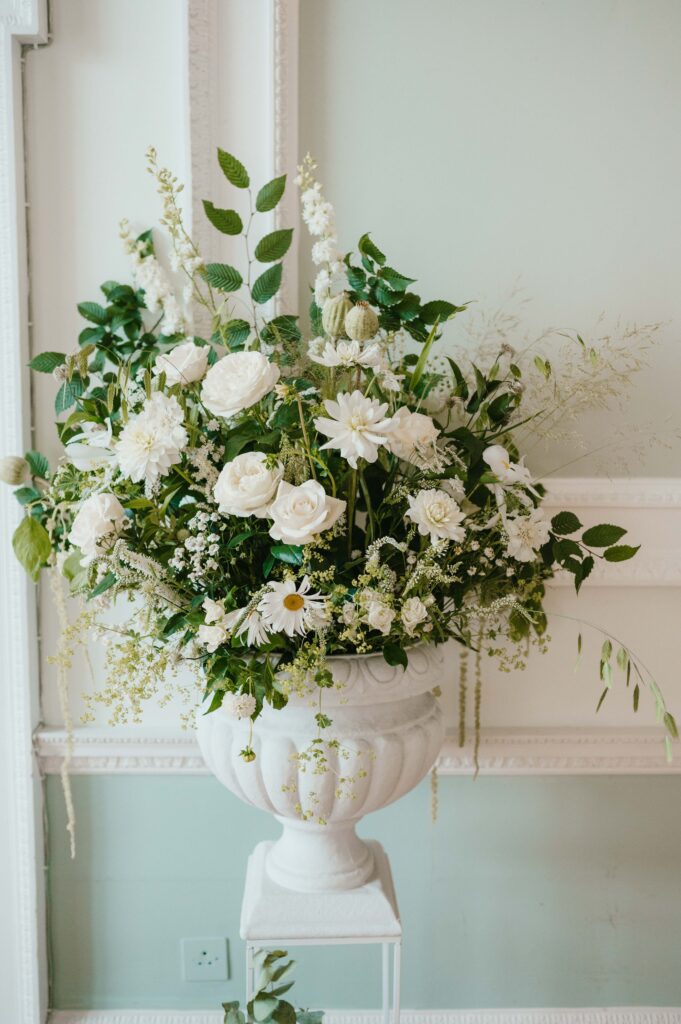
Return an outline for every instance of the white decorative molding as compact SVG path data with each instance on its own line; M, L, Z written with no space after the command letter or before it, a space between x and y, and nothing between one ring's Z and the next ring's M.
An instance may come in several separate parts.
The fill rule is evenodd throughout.
M271 84L273 144L273 177L287 174L287 188L281 201L275 211L275 228L299 226L299 216L296 190L293 180L300 156L298 152L298 62L299 0L271 0L272 76ZM300 232L296 229L287 259L283 283L276 300L276 313L290 313L298 309L298 249Z
M400 1014L401 1024L681 1024L681 1009L658 1007L631 1007L627 1008L522 1009L460 1010L402 1010ZM59 1010L50 1012L48 1024L222 1024L224 1015L222 1011L180 1010ZM382 1024L384 1018L381 1011L352 1011L330 1010L325 1012L324 1024Z
M0 966L1 1016L18 1024L43 1024L47 1000L42 811L42 794L37 763L32 750L32 732L39 719L35 590L14 558L9 539L20 518L20 510L8 488L0 494L0 638L5 683L0 702L0 806L7 839L0 851L0 945L5 952ZM29 349L29 299L23 130L22 45L44 43L47 38L46 7L42 0L0 0L0 348L6 388L0 407L1 453L21 454L30 447L30 392L26 366Z
M667 763L661 729L569 729L483 729L479 757L480 775L552 775L681 774L681 757ZM192 733L166 730L137 732L123 728L110 730L85 727L76 730L71 773L87 775L132 774L177 774L210 775ZM57 729L40 729L36 734L36 747L42 770L47 774L59 774L66 748L66 733ZM454 735L447 735L436 769L440 775L471 775L474 771L473 751L469 743L460 749Z
M615 478L611 479L590 477L582 478L556 478L541 481L547 489L546 506L552 508L604 508L627 509L681 509L681 478Z

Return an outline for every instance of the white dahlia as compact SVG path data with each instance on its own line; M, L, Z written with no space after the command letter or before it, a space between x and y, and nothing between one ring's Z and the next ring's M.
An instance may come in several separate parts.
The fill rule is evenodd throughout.
M351 393L338 393L336 400L326 400L324 404L330 416L317 418L314 423L317 430L331 439L322 445L322 449L337 448L353 469L357 469L357 459L362 458L371 463L377 460L379 446L388 444L388 431L392 420L385 417L388 405L366 397L358 389Z

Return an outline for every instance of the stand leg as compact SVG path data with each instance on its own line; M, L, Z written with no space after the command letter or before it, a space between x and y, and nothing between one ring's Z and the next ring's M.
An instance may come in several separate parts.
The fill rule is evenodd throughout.
M399 1024L400 1016L401 969L401 941L397 941L394 945L393 972L393 1024Z
M255 981L254 976L254 948L251 943L246 943L246 1002L249 1002L253 998L254 992L254 985Z
M389 943L382 943L382 998L383 1024L389 1024L390 1002L390 974Z

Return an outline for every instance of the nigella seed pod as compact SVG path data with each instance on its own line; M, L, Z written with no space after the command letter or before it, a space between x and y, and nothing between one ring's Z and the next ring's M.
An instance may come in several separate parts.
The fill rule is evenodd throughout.
M336 338L342 336L344 332L344 327L347 315L352 308L352 303L349 297L345 292L340 295L328 298L324 304L322 315L322 323L324 332L332 338Z
M344 324L346 333L350 339L360 342L368 341L376 335L379 326L378 317L372 308L365 301L360 301L351 309L347 313Z
M0 459L0 481L12 486L17 486L24 482L30 474L30 467L24 458L17 456L7 456Z

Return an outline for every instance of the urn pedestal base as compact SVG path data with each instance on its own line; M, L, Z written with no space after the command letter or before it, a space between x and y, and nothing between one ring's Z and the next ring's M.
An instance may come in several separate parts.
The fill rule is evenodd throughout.
M374 870L374 859L371 847L356 835L354 820L318 824L277 816L284 829L281 837L268 848L265 865L271 878L278 885L304 893L342 891L364 885L370 878Z

